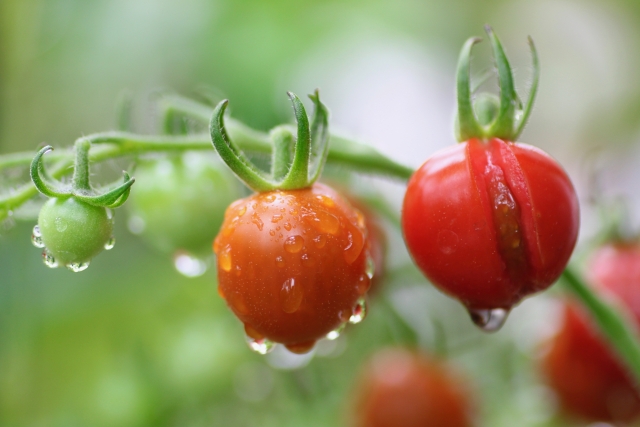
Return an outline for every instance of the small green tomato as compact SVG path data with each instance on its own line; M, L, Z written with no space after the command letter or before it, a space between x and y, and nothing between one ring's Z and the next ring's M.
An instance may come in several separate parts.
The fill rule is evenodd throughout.
M51 198L42 206L38 220L38 225L41 241L45 248L45 255L50 257L46 262L52 266L64 265L73 270L85 269L90 260L104 249L112 246L113 216L111 209L103 207L94 206L72 197L67 198Z
M139 234L155 248L168 254L186 253L196 257L205 257L211 255L211 244L223 221L225 209L231 202L244 195L240 183L226 167L212 155L199 152L188 152L181 156L148 161L140 164L136 171L137 181L136 190L132 193L127 206L130 213L129 227L132 232Z

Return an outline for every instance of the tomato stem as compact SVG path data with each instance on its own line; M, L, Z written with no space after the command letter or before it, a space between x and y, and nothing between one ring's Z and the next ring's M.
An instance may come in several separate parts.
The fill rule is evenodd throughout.
M580 300L582 304L588 311L605 337L610 343L626 367L629 373L633 376L636 387L640 390L640 344L638 340L639 334L637 329L633 327L633 323L612 306L596 295L571 267L567 267L562 274L562 282L569 291Z
M89 160L88 155L90 147L90 142L85 139L80 139L74 144L75 152L75 162L72 181L72 186L75 191L89 193L91 192L91 188L89 180Z

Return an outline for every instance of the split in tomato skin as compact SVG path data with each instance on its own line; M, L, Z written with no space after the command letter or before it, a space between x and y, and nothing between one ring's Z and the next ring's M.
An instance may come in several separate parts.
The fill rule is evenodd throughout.
M390 348L377 352L365 368L357 391L353 426L359 427L420 427L424 426L437 427L469 427L474 425L474 407L469 391L444 363L434 360L426 355L400 348Z
M217 257L219 292L236 315L244 323L247 336L256 341L264 339L285 345L293 352L303 353L311 350L315 341L338 329L351 318L371 285L367 269L366 226L361 215L336 192L326 185L316 183L312 187L298 190L277 190L261 193L236 201L227 209L222 227L214 242L214 251Z
M526 296L547 288L557 279L566 265L575 245L579 224L578 200L569 178L556 161L540 150L529 145L492 138L486 141L475 139L447 148L433 155L416 172L409 181L403 205L402 224L405 240L414 261L435 286L459 300L471 311L501 309L508 310Z
M637 420L640 416L640 392L634 387L634 383L585 312L576 302L568 301L564 307L563 318L557 334L552 339L542 361L542 367L549 383L558 396L563 410L568 413L591 421L626 422ZM588 279L598 293L615 302L620 310L627 311L640 328L640 246L633 244L616 244L603 246L591 257L588 273Z

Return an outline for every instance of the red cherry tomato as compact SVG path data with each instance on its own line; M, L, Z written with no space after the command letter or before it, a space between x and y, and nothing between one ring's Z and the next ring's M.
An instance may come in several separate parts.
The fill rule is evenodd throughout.
M485 310L502 309L507 311L527 295L547 288L558 278L569 259L576 241L579 223L578 200L569 178L556 161L535 147L493 138L485 142L475 139L439 151L426 161L410 179L405 196L402 215L402 225L407 246L417 265L438 288L461 301L473 314Z
M356 322L363 317L364 297L370 285L367 264L366 231L364 217L336 192L323 184L315 184L310 188L287 191L277 190L253 195L235 202L227 209L221 230L214 242L214 251L217 256L219 291L238 318L243 322L252 347L261 353L267 349L253 346L265 341L285 344L289 350L300 353L309 351L317 340L338 329L348 321Z
M577 304L570 302L565 305L563 320L558 333L550 343L550 350L543 359L543 367L549 382L558 395L563 409L568 413L585 418L591 421L618 421L629 422L640 417L640 394L634 386L633 382L596 328L594 324ZM640 246L616 245L604 247L594 254L589 270L590 281L599 293L617 301L622 310L628 309L640 327Z
M387 349L375 354L363 373L356 404L355 426L360 427L468 427L473 425L473 411L468 392L462 385L458 378L452 375L444 365L425 356L402 349Z

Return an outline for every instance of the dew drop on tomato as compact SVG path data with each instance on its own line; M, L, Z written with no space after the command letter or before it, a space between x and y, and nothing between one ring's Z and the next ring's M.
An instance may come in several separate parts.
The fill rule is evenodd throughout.
M251 217L251 222L257 226L259 231L262 231L264 224L262 220L257 212L254 212Z
M358 300L349 319L349 323L353 324L357 324L361 322L365 319L367 313L367 309L366 302L365 298L361 297Z
M43 252L42 253L43 262L47 267L52 268L56 268L58 267L58 263L54 256L45 248Z
M312 350L315 344L315 341L311 341L307 342L291 344L286 344L285 347L291 352L297 354L302 354L307 353Z
M230 246L226 246L226 247L222 249L218 255L218 261L220 268L226 272L230 272L232 267L232 263L231 250Z
M298 235L294 235L287 238L284 243L284 249L289 253L295 254L301 251L304 244L304 238Z
M357 290L359 295L364 295L369 289L371 284L371 280L367 274L364 274L359 276L357 284Z
M114 248L116 242L115 237L111 236L107 242L105 243L104 248L106 250L110 250Z
M502 308L497 308L495 309L470 309L469 312L472 322L483 331L488 332L497 332L505 323L509 313L509 310Z
M45 246L44 241L43 243L42 237L39 226L37 224L33 227L31 239L33 245L37 248L44 248Z
M313 240L317 248L321 248L320 249L324 247L326 243L326 236L321 234L321 235L316 236Z
M273 350L276 344L266 338L256 339L247 336L246 341L250 349L255 352L261 355L265 355Z
M335 340L340 337L340 336L342 332L345 328L346 327L346 323L342 323L339 327L330 332L326 335L326 339L331 341Z
M303 290L301 284L297 282L294 278L289 278L284 282L280 291L280 302L282 309L285 313L293 313L297 311L301 304L303 297Z

